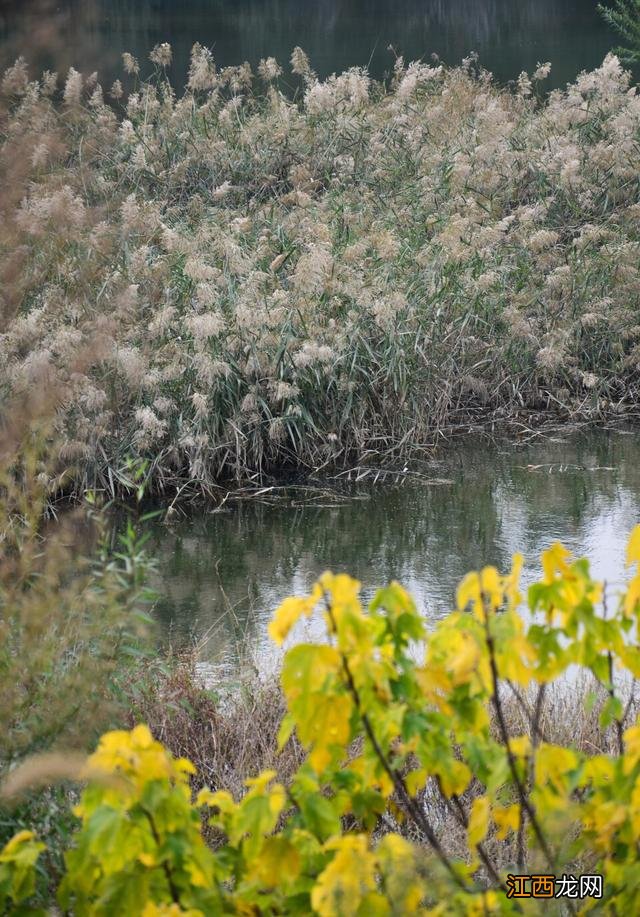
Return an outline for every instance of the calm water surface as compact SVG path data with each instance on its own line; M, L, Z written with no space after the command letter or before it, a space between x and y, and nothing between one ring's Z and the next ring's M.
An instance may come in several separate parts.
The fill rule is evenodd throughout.
M624 580L623 549L630 530L640 519L640 438L636 433L601 432L534 442L524 446L487 445L476 440L446 452L423 479L408 480L403 484L322 488L307 491L293 488L269 505L269 495L155 529L152 547L158 562L156 614L166 638L178 645L198 640L205 660L218 662L244 652L263 667L276 659L265 631L274 608L286 595L304 592L324 569L349 572L361 579L366 593L394 578L410 589L426 617L434 619L452 609L457 583L468 570L489 563L506 570L515 551L525 555L524 581L529 583L538 575L540 551L559 539L578 555L589 555L595 575L606 580L612 598ZM297 638L318 633L319 622L310 621L296 634Z
M573 79L579 71L599 65L614 39L597 13L597 0L0 0L0 62L6 64L21 52L35 64L63 70L72 64L87 73L99 69L105 82L120 75L120 51L129 50L144 60L155 43L170 40L176 56L171 78L178 87L184 83L189 51L195 40L213 48L218 63L223 66L248 61L254 65L262 57L273 55L286 64L295 44L304 47L321 77L354 65L370 65L371 73L380 79L394 60L387 49L390 44L409 61L436 53L448 63L455 64L472 51L479 52L481 63L503 81L516 78L523 69L532 70L538 61L553 61L552 83L558 87Z

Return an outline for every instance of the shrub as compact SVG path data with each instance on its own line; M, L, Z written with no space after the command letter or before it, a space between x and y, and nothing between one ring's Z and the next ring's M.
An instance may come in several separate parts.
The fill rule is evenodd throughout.
M222 690L206 688L192 656L175 660L170 658L136 667L131 673L131 680L122 686L127 699L126 716L122 724L131 727L140 722L147 723L152 733L175 757L187 757L197 769L197 778L192 779L192 788L210 787L228 790L234 795L241 795L246 779L265 769L276 769L280 780L287 782L303 760L305 752L293 736L283 749L278 749L278 732L286 706L277 678L261 679L254 672L240 671L239 677L225 677Z
M406 592L396 582L378 592L365 611L360 603L358 583L345 575L324 574L306 597L286 599L269 625L272 638L281 644L300 617L323 608L326 643L293 645L285 655L281 679L288 709L279 734L283 744L294 729L309 755L285 787L268 770L249 780L241 798L203 788L192 801L193 764L170 755L145 726L104 735L83 772L88 782L76 812L81 822L58 895L62 907L77 913L236 913L348 915L427 913L513 913L528 902L510 894L519 887L517 876L604 875L604 897L582 902L606 907L611 913L631 913L638 896L640 724L627 724L640 663L640 526L631 536L626 557L635 574L614 610L592 577L587 560L573 560L559 543L542 554L542 580L529 588L527 611L520 609L519 556L507 576L490 567L468 575L457 590L457 610L429 630ZM589 754L570 745L554 745L544 731L546 698L552 684L573 679L577 669L589 673L607 694L599 719L613 734L612 752ZM0 855L0 894L15 904L29 900L40 845L28 831L13 838ZM443 798L466 834L467 855L455 859L447 854L428 800ZM527 727L513 735L505 716L506 698L516 697ZM203 841L202 816L221 834L222 843L214 853Z
M102 731L118 723L123 714L124 696L118 685L135 656L145 652L147 624L145 579L149 563L133 523L127 525L112 547L107 538L110 522L89 493L83 506L58 514L51 500L59 470L52 459L51 408L62 392L51 389L31 391L29 398L19 404L7 405L0 429L0 698L0 780L7 778L6 791L17 792L25 784L30 791L20 806L3 811L0 818L0 847L21 826L35 827L50 844L45 860L39 862L38 894L44 898L61 872L63 850L77 821L70 810L75 793L69 786L42 790L51 779L73 776L86 751L94 745ZM22 771L14 770L26 757L28 763Z
M49 493L45 460L37 445L41 436L34 430L11 451L3 451L7 439L0 443L0 653L0 732L0 774L28 754L48 749L57 742L85 747L97 739L101 730L111 722L117 698L111 689L117 668L135 652L148 619L143 609L146 597L144 583L148 562L131 526L116 551L107 548L105 515L87 505L52 521L47 519Z

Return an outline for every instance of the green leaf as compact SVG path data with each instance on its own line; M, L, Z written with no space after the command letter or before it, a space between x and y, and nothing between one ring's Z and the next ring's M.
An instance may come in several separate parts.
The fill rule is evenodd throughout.
M623 705L619 698L614 696L608 698L603 707L599 717L599 721L601 728L605 729L615 721L621 720L623 713Z
M333 807L330 800L319 794L301 797L298 803L307 828L317 837L323 841L334 835L340 834L340 819Z

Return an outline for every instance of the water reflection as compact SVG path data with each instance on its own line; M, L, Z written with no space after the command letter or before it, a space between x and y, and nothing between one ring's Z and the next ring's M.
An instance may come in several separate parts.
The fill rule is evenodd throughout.
M529 582L537 575L539 553L554 540L562 540L574 553L590 555L595 574L615 587L624 579L623 546L630 530L640 519L640 442L635 434L601 432L559 441L542 441L519 447L490 446L473 442L449 452L432 466L432 474L440 483L413 482L398 486L378 486L328 495L292 491L285 501L272 505L245 502L222 513L209 514L156 529L153 543L159 565L157 616L174 643L204 638L203 656L216 661L242 647L257 659L273 658L266 635L266 623L279 601L288 594L304 591L324 568L349 572L361 579L367 591L391 579L398 579L411 590L426 616L439 616L450 609L458 581L468 570L490 562L506 569L514 552L523 552L527 561L523 577Z
M38 66L52 66L62 70L72 64L88 72L98 69L106 82L119 75L119 53L127 49L144 59L155 42L170 40L175 51L174 82L182 85L191 46L196 41L213 47L219 65L236 64L246 60L254 64L263 56L274 55L286 63L294 45L303 45L321 77L353 65L370 65L373 75L381 77L393 61L386 47L391 44L409 60L436 53L449 63L457 63L472 50L479 51L482 63L504 81L516 78L522 69L532 70L538 61L552 60L554 85L564 85L582 69L598 66L613 40L598 14L595 0L450 0L270 0L55 0L6 0L0 11L0 58L5 65L17 53L24 53Z

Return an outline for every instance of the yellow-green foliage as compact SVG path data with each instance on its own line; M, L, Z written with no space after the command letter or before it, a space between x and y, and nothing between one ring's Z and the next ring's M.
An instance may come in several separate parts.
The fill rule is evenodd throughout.
M86 766L88 782L77 810L81 823L58 897L63 908L77 914L304 914L337 915L517 913L539 905L534 901L508 899L505 887L507 873L604 873L604 900L585 899L580 907L603 906L611 913L632 914L640 892L640 866L637 843L640 827L640 725L625 726L623 703L640 668L640 526L632 535L626 554L635 574L615 610L602 608L602 586L591 579L587 560L573 560L561 545L554 545L542 556L543 578L528 590L528 611L520 609L518 556L507 576L490 567L467 576L458 588L457 610L429 630L408 594L396 582L378 592L366 610L360 602L358 582L345 575L324 574L306 597L286 599L270 625L272 639L281 644L300 617L324 609L326 642L289 648L283 663L282 684L288 706L280 741L295 730L308 751L307 759L286 788L268 771L249 781L243 798L204 789L191 801L189 761L173 759L144 726L105 735ZM569 688L577 668L590 673L608 692L601 722L614 730L614 752L593 755L547 742L540 715L549 686L558 681ZM39 845L23 832L0 854L0 902L27 900ZM424 787L444 796L466 830L467 850L456 859L447 853ZM511 691L529 712L521 735L511 729L504 710ZM221 844L214 852L205 845L201 831L202 817L220 831Z

